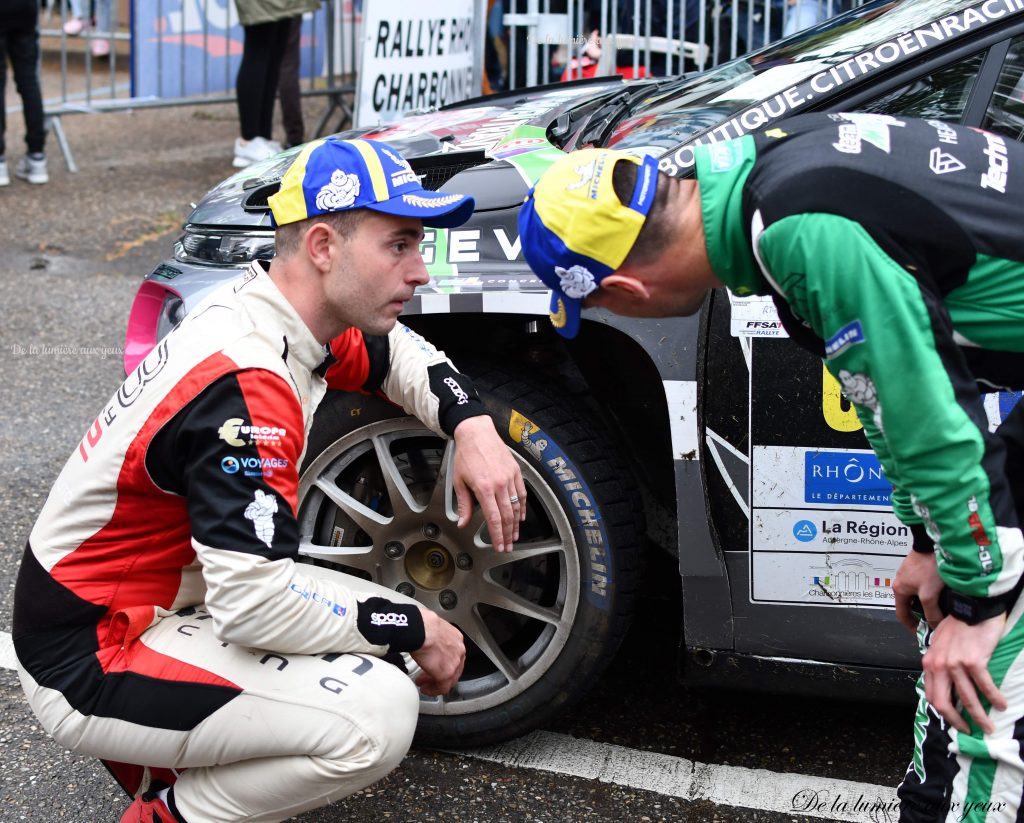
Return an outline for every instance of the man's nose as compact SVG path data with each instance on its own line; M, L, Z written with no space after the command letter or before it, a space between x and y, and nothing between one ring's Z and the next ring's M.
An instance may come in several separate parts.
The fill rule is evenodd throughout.
M415 259L412 263L410 272L407 276L407 280L418 285L424 285L429 282L430 277L427 271L422 256L415 254Z

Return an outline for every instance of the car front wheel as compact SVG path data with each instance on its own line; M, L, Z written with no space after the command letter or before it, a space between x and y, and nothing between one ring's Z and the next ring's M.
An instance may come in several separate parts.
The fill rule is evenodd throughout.
M519 462L528 491L527 515L512 553L495 553L478 506L468 527L459 530L452 487L453 445L382 399L331 392L317 411L300 484L299 522L304 556L410 595L460 628L466 638L467 660L461 680L448 696L422 699L417 739L423 745L453 747L486 745L514 737L540 725L582 695L613 656L627 628L637 577L640 510L628 475L599 426L584 421L531 385L491 373L477 378L477 387L499 430Z

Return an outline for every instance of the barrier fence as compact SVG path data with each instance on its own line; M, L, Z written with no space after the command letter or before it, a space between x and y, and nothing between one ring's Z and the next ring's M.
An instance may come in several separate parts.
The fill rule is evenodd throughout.
M859 0L488 0L486 18L479 26L485 91L518 88L550 82L617 73L629 78L670 75L707 68L757 48L863 2ZM46 88L44 105L50 126L71 172L77 168L60 120L64 115L146 108L235 102L234 84L243 48L243 34L232 0L92 0L95 24L80 26L76 20L88 20L90 0L49 0L42 10L40 22L43 50L59 53L59 89ZM318 11L304 15L300 59L303 96L324 95L329 101L312 134L339 130L351 121L360 55L363 0L326 0Z
M100 113L138 108L233 103L235 82L245 37L232 1L215 0L94 0L94 14L89 21L89 0L73 0L85 6L80 19L71 4L56 0L41 10L40 33L43 52L57 52L59 63L59 89L44 88L44 110L70 171L77 168L61 122L63 116L81 113ZM339 130L351 116L358 16L351 0L330 0L314 13L304 15L299 60L302 96L326 96L329 102L313 132L319 136L334 116ZM109 17L101 13L102 4L110 4ZM80 29L77 20L87 21Z

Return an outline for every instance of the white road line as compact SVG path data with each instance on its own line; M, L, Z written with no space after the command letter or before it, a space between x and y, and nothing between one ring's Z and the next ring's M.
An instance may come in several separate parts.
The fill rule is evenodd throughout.
M515 767L529 768L617 784L692 801L710 801L714 804L790 814L810 818L869 823L896 819L898 806L894 788L834 779L729 766L704 764L676 757L590 741L554 733L539 731L498 746L462 752L467 755Z
M502 745L452 753L521 768L528 768L605 782L691 801L706 801L719 805L783 813L811 818L856 823L878 823L896 819L896 797L894 788L842 780L729 766L705 764L667 755L631 749L539 730ZM11 634L0 631L0 668L12 670L16 667Z

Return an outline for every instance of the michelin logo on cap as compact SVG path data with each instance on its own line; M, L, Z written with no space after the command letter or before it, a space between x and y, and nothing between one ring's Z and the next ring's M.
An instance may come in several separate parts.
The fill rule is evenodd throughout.
M566 297L579 300L586 297L598 288L594 275L588 269L581 265L573 265L569 270L559 266L555 266L555 273L560 277L560 288Z
M354 174L346 174L339 169L332 173L331 181L321 189L316 198L316 206L323 211L341 210L350 207L354 202L360 191L360 182L358 176Z

